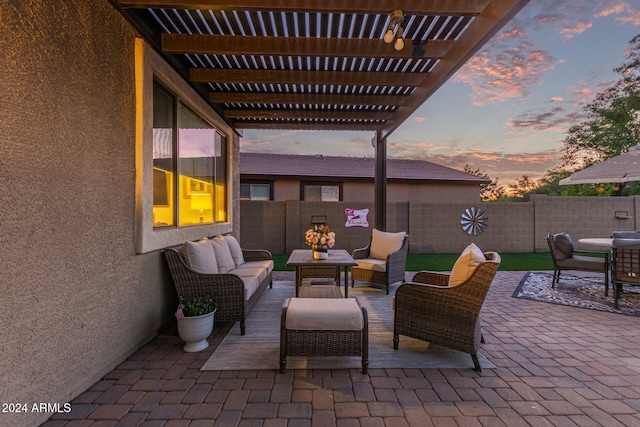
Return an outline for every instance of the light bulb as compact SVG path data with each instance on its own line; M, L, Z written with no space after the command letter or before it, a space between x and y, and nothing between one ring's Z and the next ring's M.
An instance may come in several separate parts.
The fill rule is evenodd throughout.
M404 42L402 38L400 37L398 37L394 45L395 50L399 51L403 49L404 47Z
M399 25L398 28L397 36L396 41L394 45L395 50L399 51L403 49L404 48L403 33L403 29L401 25Z
M386 43L391 43L393 40L393 31L391 27L390 27L386 33L385 32L384 38L383 38Z

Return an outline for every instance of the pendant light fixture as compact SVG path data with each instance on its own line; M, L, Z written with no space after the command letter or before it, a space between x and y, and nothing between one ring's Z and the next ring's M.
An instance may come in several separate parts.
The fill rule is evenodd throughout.
M384 35L383 40L387 43L392 43L395 38L394 48L399 51L404 48L403 32L402 23L404 19L403 11L399 10L395 10L389 14L389 24L388 29Z

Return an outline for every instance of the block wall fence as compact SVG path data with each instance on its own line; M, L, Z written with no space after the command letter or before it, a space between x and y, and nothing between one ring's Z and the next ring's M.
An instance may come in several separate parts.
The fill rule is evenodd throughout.
M551 197L544 195L533 195L531 202L515 203L482 202L474 204L455 202L429 202L419 200L387 204L387 231L407 231L410 236L410 253L457 253L473 241L484 251L512 252L547 252L548 248L545 239L547 233L566 232L572 236L577 249L594 249L578 244L577 239L585 237L609 237L613 230L637 230L640 226L640 196L624 197ZM267 249L275 254L289 253L294 249L307 248L304 244L304 232L311 227L311 215L327 215L327 223L336 234L336 248L343 248L349 251L365 246L369 241L375 219L373 202L361 202L247 201L241 201L240 242L245 249ZM475 236L466 234L461 227L461 214L472 205L485 210L488 220L488 226L482 234ZM345 227L345 208L369 209L369 228Z

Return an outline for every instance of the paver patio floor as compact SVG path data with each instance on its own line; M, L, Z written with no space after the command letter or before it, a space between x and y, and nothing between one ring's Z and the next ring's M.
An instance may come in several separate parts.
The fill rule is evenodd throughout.
M525 272L498 272L483 308L483 328L485 340L480 352L496 365L496 369L484 369L480 375L471 369L371 369L366 376L358 370L289 370L283 376L276 371L199 371L216 344L220 342L229 326L217 327L210 339L211 348L199 353L183 353L180 338L172 335L161 335L137 352L72 402L72 413L55 415L43 426L173 426L313 427L478 426L640 426L640 318L512 298L512 294ZM278 280L293 280L289 273L279 273Z

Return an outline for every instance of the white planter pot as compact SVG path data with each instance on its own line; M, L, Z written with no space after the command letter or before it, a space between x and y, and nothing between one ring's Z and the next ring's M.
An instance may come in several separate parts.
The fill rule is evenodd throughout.
M213 312L200 316L186 317L178 319L178 331L181 338L185 343L182 349L186 352L197 352L206 349L209 345L206 339L207 339L213 330L215 310Z

